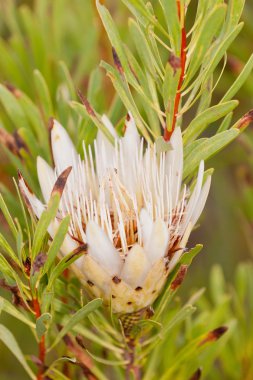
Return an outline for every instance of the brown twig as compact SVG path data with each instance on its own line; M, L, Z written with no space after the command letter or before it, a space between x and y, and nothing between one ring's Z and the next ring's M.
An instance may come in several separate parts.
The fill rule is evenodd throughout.
M135 353L136 349L136 340L131 338L129 338L129 340L127 342L127 348L125 352L125 357L128 361L128 363L126 367L126 380L130 380L133 378L136 380L141 380L141 369L136 363L136 357Z
M88 380L97 380L97 378L93 373L92 371L93 365L92 359L88 356L84 350L84 347L80 339L77 338L77 344L71 339L69 335L65 335L63 339L68 349L72 352L79 362L77 363L82 369L83 373Z
M186 55L186 33L185 26L183 23L181 30L181 41L180 62L181 72L180 76L175 99L173 115L172 127L170 131L166 128L164 130L164 139L165 141L169 141L174 130L176 125L178 113L179 106L181 98L181 89L183 82L185 73ZM178 15L180 22L182 17L181 12L181 7L180 0L177 0Z

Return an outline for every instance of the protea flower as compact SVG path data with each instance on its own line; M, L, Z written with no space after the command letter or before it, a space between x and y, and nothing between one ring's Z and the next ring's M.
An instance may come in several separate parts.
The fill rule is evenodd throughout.
M149 145L139 135L132 115L127 115L124 137L119 138L107 117L102 117L103 123L116 140L113 146L100 130L94 143L94 154L91 146L87 149L83 145L84 161L78 155L72 142L66 131L57 121L53 121L51 132L51 142L55 169L51 168L42 158L38 156L37 165L38 177L45 203L40 202L28 187L21 175L19 183L22 194L38 219L46 207L57 178L65 178L61 183L66 181L56 221L50 227L49 232L53 238L60 220L69 214L71 218L69 229L61 250L62 254L67 254L82 245L87 245L87 251L74 264L74 269L92 295L102 297L106 305L111 303L113 312L126 313L137 311L152 304L159 294L169 273L174 267L184 251L188 238L202 211L209 191L211 179L210 175L203 185L204 163L200 163L195 187L191 194L186 185L182 186L183 154L182 138L180 128L176 128L172 135L170 142L172 149L160 153L156 152L156 144Z

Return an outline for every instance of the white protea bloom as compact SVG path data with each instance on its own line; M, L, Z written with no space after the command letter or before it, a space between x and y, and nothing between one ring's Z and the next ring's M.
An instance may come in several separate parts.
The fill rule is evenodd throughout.
M78 155L72 142L66 131L57 121L53 122L51 133L52 152L55 165L54 170L39 156L37 163L38 177L45 203L40 202L30 190L21 176L19 180L20 190L38 219L46 207L56 180L60 176L66 180L57 217L48 230L53 238L61 219L67 215L71 217L69 230L61 250L62 254L67 254L82 245L87 245L87 252L73 264L75 270L92 295L102 297L107 305L111 303L113 312L128 313L139 310L153 303L161 290L169 273L174 267L184 251L188 238L204 207L210 187L210 175L203 184L204 162L200 163L195 187L191 194L188 188L182 185L183 159L183 148L180 128L176 128L172 135L170 142L172 149L166 152L156 153L156 145L148 145L139 135L133 118L128 114L124 137L119 138L109 120L104 115L102 121L115 139L114 145L99 131L93 147L87 149L83 145L84 161Z

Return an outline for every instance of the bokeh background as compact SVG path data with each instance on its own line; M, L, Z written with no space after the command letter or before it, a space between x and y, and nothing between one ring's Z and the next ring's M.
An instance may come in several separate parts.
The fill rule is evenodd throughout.
M97 13L94 0L56 0L52 1L44 0L24 1L0 0L0 82L21 90L33 98L37 97L32 77L33 69L39 69L47 81L53 101L53 108L57 110L57 105L65 91L59 91L59 79L57 69L57 62L63 59L70 72L76 87L86 94L90 76L101 60L112 62L111 48ZM190 246L200 242L204 244L204 249L192 265L180 293L181 296L186 298L194 288L206 287L208 292L210 271L214 264L221 264L227 284L233 283L236 269L239 263L253 261L253 134L250 128L225 150L220 153L212 160L208 162L208 167L215 167L212 186L206 209L200 221L200 226L191 237ZM227 88L232 84L253 50L253 4L251 0L246 0L245 8L242 19L245 23L244 29L228 51L228 61L222 78L215 92L217 99L221 98ZM15 379L22 380L27 378L23 370L0 341L0 380ZM10 327L25 352L35 352L36 348L31 337L25 327L4 314L0 319ZM235 121L253 107L253 74L236 97L240 102L235 114ZM104 90L97 95L100 99L94 99L99 112L107 112L113 99L113 88L101 69L100 78L100 87ZM112 0L107 2L123 38L127 43L127 20L128 12L119 1ZM4 150L0 148L0 180L9 189L10 193L14 192L12 177L15 173ZM8 121L0 105L0 125L8 125ZM1 229L5 229L4 222L1 218ZM192 10L197 2L192 1Z

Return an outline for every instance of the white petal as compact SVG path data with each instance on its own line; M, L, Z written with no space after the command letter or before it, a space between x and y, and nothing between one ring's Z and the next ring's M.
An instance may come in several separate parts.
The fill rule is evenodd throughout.
M122 139L123 149L125 154L128 159L133 159L135 158L136 150L139 146L140 142L140 137L137 130L135 122L131 114L129 113L125 123L126 123L126 130L123 138Z
M94 146L95 146L96 162L96 171L98 176L101 180L102 182L102 179L108 170L109 169L114 167L114 154L115 150L114 147L105 135L100 131L98 131L96 139Z
M161 285L165 280L166 278L165 264L163 259L160 258L154 262L151 269L147 274L147 275L143 284L143 290L144 288L146 294L149 294L149 297L151 297L153 292L154 295L155 293L155 297L157 297L159 293Z
M55 174L53 170L47 163L43 158L39 157L37 159L37 172L40 185L43 196L46 203L48 203L56 178Z
M61 247L61 252L65 255L66 255L78 248L81 245L78 243L67 234L65 238Z
M111 295L111 287L112 281L111 276L107 273L109 272L105 271L103 267L102 267L88 254L83 257L83 263L82 270L84 274L86 279L88 280L88 284L90 284L90 291L96 295L97 296L99 296L103 298L109 299Z
M113 145L101 130L98 131L95 144L96 160L96 170L99 178L103 178L105 174L109 169L114 167L114 161L115 149ZM112 124L105 114L101 119L103 123L108 130L115 139L117 139L117 134Z
M170 142L172 146L175 153L175 163L174 161L175 167L175 171L176 171L178 175L182 175L183 163L183 143L181 130L178 126L174 131L171 137Z
M135 122L131 114L129 112L126 121L126 131L123 138L121 139L123 152L124 162L123 164L125 173L124 184L126 186L127 190L135 194L137 193L138 183L138 179L136 171L136 165L140 144L140 137L137 130ZM129 160L131 160L131 164L129 166Z
M205 162L201 161L199 167L198 175L196 184L185 210L185 215L181 228L182 235L185 231L189 222L192 218L192 216L197 206L197 203L199 199L199 197L201 193L201 189L203 180L204 172L204 163Z
M112 275L118 275L120 272L122 264L122 261L118 252L114 247L108 237L102 229L93 221L89 221L87 225L86 232L88 247L88 252L97 263L99 264Z
M189 223L183 236L180 242L179 243L178 247L174 247L176 248L174 249L181 248L183 249L178 249L174 254L172 258L169 263L169 267L168 268L169 272L173 269L178 262L180 258L184 251L184 247L185 248L191 232L193 227L194 226L190 223Z
M139 244L135 244L129 251L124 263L122 271L120 277L129 285L135 289L136 287L141 286L147 272L150 267L150 264L148 260L144 250Z
M54 120L53 125L51 132L51 140L53 156L56 168L57 168L58 175L63 172L66 168L70 166L75 167L78 159L78 156L73 143L70 138L66 130L61 125L61 124Z
M151 233L153 225L153 221L148 212L145 208L143 208L140 213L139 219L140 217L141 235L144 246L146 246L150 238Z
M151 264L163 257L164 257L167 251L169 240L169 232L167 226L160 218L153 223L153 226L151 232L150 237L147 243L144 247L146 253L148 258L151 263Z
M107 129L111 134L114 138L117 138L117 134L114 127L108 117L104 114L103 116L102 114L101 120Z
M195 209L192 215L191 222L193 226L195 225L203 210L209 193L211 182L211 176L208 176L208 177L202 189Z
M19 178L19 187L22 195L26 203L28 208L31 208L33 212L36 216L39 219L41 215L45 209L45 207L35 195L31 191L24 180L24 179L20 173Z
M176 206L179 196L181 187L183 168L183 144L181 130L178 126L172 134L170 142L172 146L173 150L168 151L166 154L166 170L168 177L171 194L172 209Z

